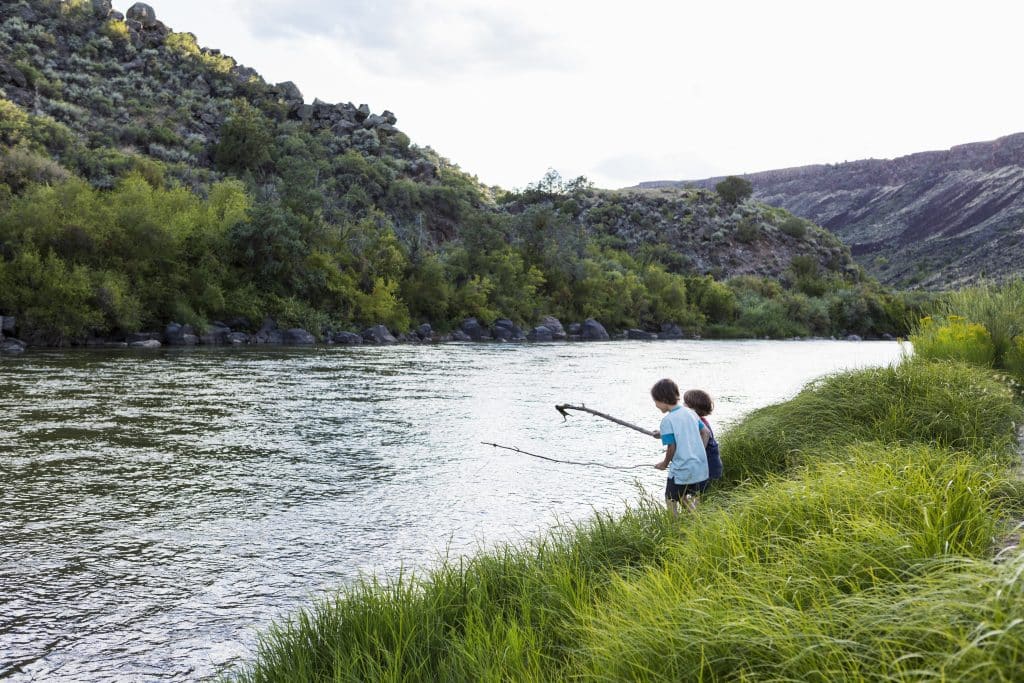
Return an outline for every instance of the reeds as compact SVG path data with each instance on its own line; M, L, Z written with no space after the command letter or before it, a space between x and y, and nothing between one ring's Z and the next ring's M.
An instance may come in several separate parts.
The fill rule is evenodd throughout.
M930 337L942 325L935 322L953 319L959 319L982 326L987 332L992 345L993 362L996 368L1003 368L1006 357L1021 340L1024 330L1024 279L1016 278L999 284L985 283L949 293L937 302L933 316L924 319L915 326L911 339L916 336ZM927 356L930 339L925 338L923 350ZM962 344L959 349L965 353L968 349ZM956 348L944 347L942 351L957 350ZM928 331L929 319L934 330Z
M471 681L769 680L773 681L1014 680L1024 663L1024 561L1012 550L1000 564L992 560L997 539L1022 508L1022 488L1011 473L1013 433L1021 414L1010 392L987 371L959 363L914 360L892 367L839 374L817 382L786 403L757 411L722 437L722 451L729 474L692 515L673 520L656 502L643 500L619 516L597 515L587 524L557 530L536 542L447 563L422 576L405 576L386 584L367 580L269 630L254 662L230 676L251 681Z

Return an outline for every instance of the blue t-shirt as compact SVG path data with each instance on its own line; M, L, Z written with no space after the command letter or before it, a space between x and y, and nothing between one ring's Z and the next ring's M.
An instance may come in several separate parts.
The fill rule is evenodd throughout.
M699 432L705 428L697 414L692 410L683 406L677 406L664 415L660 426L661 440L664 445L676 444L676 451L668 467L668 473L674 480L677 485L701 483L709 478L709 469L704 445Z

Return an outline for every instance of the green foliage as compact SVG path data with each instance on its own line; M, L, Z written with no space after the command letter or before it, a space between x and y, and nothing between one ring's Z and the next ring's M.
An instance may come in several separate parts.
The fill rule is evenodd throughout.
M31 338L59 344L79 341L93 332L135 331L146 325L161 326L186 311L196 319L225 313L225 294L234 286L229 267L221 258L229 254L229 233L248 215L249 201L240 182L230 181L212 186L209 200L203 201L186 190L155 187L140 175L130 175L110 192L99 191L78 180L33 186L10 201L6 211L0 214L0 254L9 253L4 305L22 319L22 327Z
M942 321L929 317L923 318L914 334L910 336L916 354L924 358L939 359L953 359L991 367L995 358L995 348L991 335L983 325L968 322L960 316L950 316Z
M752 184L746 179L735 176L730 176L716 184L715 189L722 201L729 205L736 205L750 197L753 191Z
M740 309L736 294L730 287L723 283L717 282L709 276L687 278L687 287L692 299L708 321L714 324L732 323L738 315Z
M401 282L401 299L406 302L412 320L444 325L451 317L451 306L455 289L447 273L441 258L433 254L428 254L418 263L411 266L407 275Z
M93 275L87 267L80 265L70 266L52 252L42 257L36 250L23 250L10 262L0 262L0 309L18 312L21 328L27 331L32 340L51 345L60 345L86 337L90 331L103 325L103 315L93 301Z
M736 239L743 243L752 243L757 239L760 233L760 227L756 219L750 215L741 219L736 226Z
M21 108L6 99L0 98L0 143L7 145L13 145L19 142L28 128L29 117Z
M371 292L366 293L358 292L356 300L356 319L366 324L384 323L389 329L396 331L407 331L410 326L410 318L408 310L398 295L399 282L395 280L387 280L383 278L375 278Z
M792 237L799 239L803 238L807 233L807 224L804 220L794 216L788 216L779 226L780 231Z
M935 304L934 310L936 317L960 316L969 322L982 325L989 333L994 349L994 362L997 367L1003 367L1004 359L1011 347L1013 338L1024 333L1024 279L1016 278L1001 284L987 283L951 292Z
M116 44L127 44L130 40L130 34L126 22L113 19L109 19L101 27L99 31L103 35L107 37Z
M1024 335L1015 336L1011 341L1011 345L1004 358L1003 366L1020 380L1024 380Z
M244 100L236 100L232 112L222 125L219 134L219 141L215 147L214 156L217 165L221 170L243 173L247 171L257 173L267 170L271 163L271 150L273 143L273 125L259 110Z

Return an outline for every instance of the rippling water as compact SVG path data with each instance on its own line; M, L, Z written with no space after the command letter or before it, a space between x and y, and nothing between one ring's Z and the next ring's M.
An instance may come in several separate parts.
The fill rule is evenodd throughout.
M652 464L661 458L654 439L580 413L563 422L553 405L578 402L654 429L661 418L647 394L654 380L670 375L684 388L703 387L718 399L711 424L724 428L752 409L789 397L810 379L838 369L886 364L900 357L897 343L660 341L597 344L400 346L364 348L34 352L0 361L0 676L18 680L196 680L253 656L258 631L325 592L363 574L432 566L443 555L465 554L503 542L522 542L559 522L585 518L594 510L620 509L646 491L660 498L664 474L652 468L621 471L553 463L480 445L492 441L548 456L616 465Z

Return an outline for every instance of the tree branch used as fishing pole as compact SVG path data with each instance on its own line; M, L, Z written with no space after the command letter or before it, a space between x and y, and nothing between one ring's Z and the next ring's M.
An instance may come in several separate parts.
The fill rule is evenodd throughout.
M528 452L515 447L505 446L499 444L488 442L482 442L480 444L492 446L496 448L508 450L533 457L557 463L593 467L599 467L616 470L627 470L645 467L650 467L650 465L615 466L599 463L574 461L557 459Z
M653 431L647 430L634 424L595 410L588 408L583 405L560 404L555 406L557 411L566 419L568 416L567 410L573 410L585 412L629 428L649 436L658 438L659 434Z

